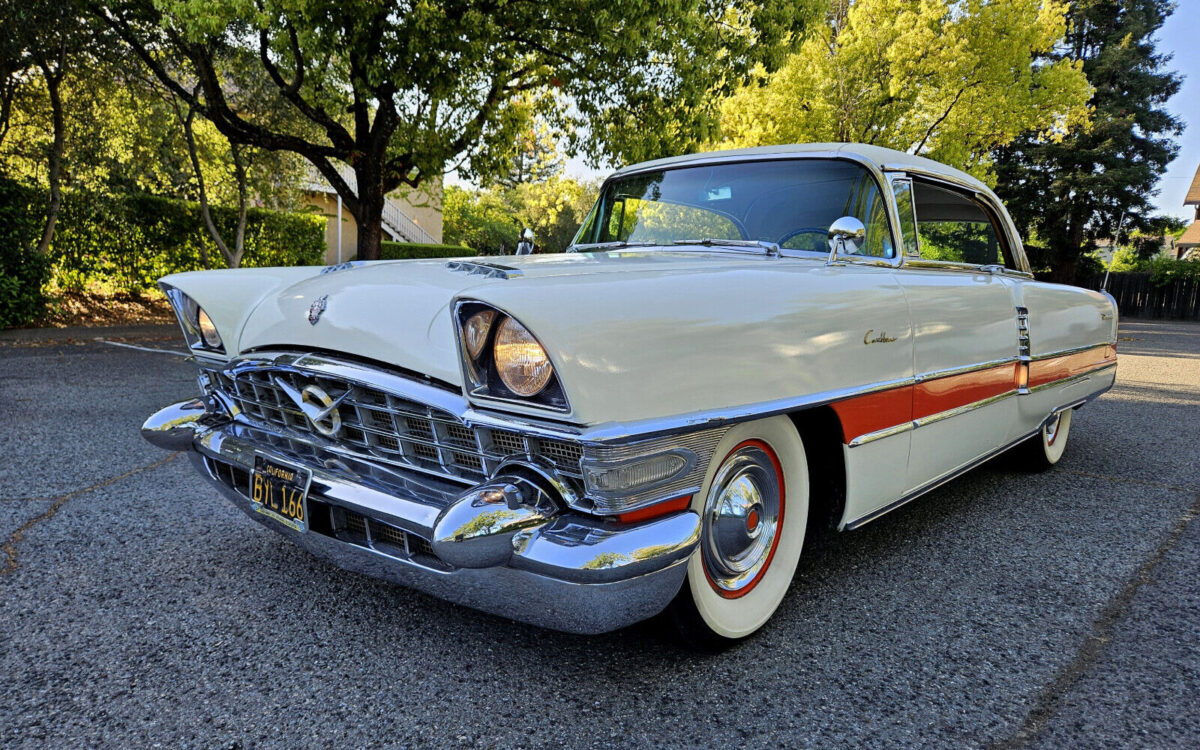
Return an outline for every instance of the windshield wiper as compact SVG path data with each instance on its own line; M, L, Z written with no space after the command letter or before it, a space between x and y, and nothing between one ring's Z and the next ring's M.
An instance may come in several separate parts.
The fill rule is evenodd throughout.
M704 238L700 239L675 240L673 245L696 245L710 247L752 248L764 251L769 256L780 257L780 249L777 243L759 240L721 239L711 238Z
M645 241L614 241L594 243L581 243L572 245L567 248L566 252L581 252L602 251L632 247L642 247L661 246L661 243L657 243Z

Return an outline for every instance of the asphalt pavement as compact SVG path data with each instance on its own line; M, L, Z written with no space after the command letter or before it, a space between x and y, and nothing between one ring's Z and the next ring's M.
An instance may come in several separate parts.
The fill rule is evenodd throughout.
M178 349L171 331L125 332L126 349L81 336L41 342L33 334L0 346L0 747L31 747L946 747L1200 747L1200 443L1200 324L1129 321L1122 323L1117 387L1076 414L1063 463L1045 474L1024 474L998 459L855 532L836 535L805 554L788 597L763 633L729 652L709 657L684 651L654 622L596 638L562 635L503 620L337 569L259 527L201 483L188 462L142 442L137 427L155 409L196 392L190 364L152 349Z

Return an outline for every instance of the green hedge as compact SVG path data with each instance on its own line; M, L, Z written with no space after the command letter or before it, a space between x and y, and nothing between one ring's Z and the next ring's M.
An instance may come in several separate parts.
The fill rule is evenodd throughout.
M30 323L44 314L47 300L42 290L49 278L51 264L49 258L36 252L36 245L40 239L43 227L44 196L37 189L6 179L0 179L0 329Z
M476 255L475 251L467 247L454 245L407 243L384 241L381 245L381 259L390 260L426 258L440 258L470 256Z
M133 293L153 288L157 278L175 272L225 267L225 261L205 228L198 203L144 194L104 195L75 191L66 194L53 246L55 280L65 288L82 289L94 281ZM315 215L249 209L242 267L322 265L325 249L325 218ZM213 220L229 243L233 241L238 211L225 207L212 207ZM207 265L202 252L207 251Z

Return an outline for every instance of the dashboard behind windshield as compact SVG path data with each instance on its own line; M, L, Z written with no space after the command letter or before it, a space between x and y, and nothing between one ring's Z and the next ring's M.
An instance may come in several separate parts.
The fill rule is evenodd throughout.
M861 220L868 230L859 254L890 258L894 254L886 217L886 203L871 172L854 162L831 159L791 159L684 167L635 174L609 181L575 239L576 244L627 242L631 244L650 243L664 245L699 239L772 242L785 249L828 252L828 228L837 218L850 215Z

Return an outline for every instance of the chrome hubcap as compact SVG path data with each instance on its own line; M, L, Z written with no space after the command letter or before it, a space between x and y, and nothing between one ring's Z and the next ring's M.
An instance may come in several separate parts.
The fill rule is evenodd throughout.
M704 507L702 557L709 579L718 592L737 593L752 585L763 571L774 547L779 530L782 501L777 472L773 458L761 447L750 445L729 456L715 476Z
M1057 437L1063 413L1059 412L1048 422L1045 428L1045 434L1047 445L1053 445Z

